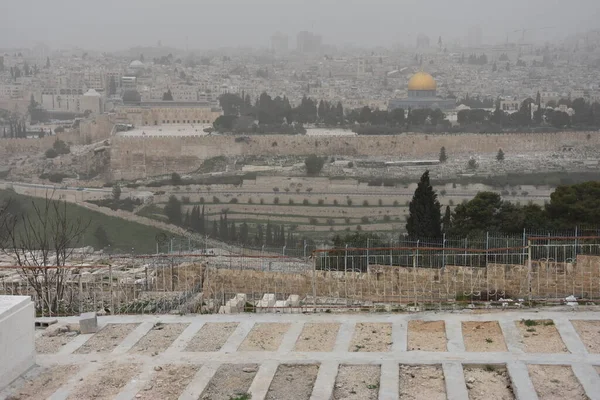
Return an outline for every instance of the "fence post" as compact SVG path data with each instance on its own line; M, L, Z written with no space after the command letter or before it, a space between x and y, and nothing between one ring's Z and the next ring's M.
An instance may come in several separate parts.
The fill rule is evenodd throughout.
M313 302L313 311L315 314L317 310L316 307L317 303L316 298L316 253L313 257L313 267L312 282Z
M345 274L344 276L346 280L347 272L347 253L348 245L346 242L345 247L344 264L344 270Z
M393 239L391 239L390 242L390 267L394 266L393 265Z
M446 239L446 235L444 232L443 236L442 251L442 269L445 269L445 247Z
M110 298L111 312L114 316L115 313L114 305L113 288L113 284L112 267L112 263L109 263L109 288Z
M284 245L282 249L282 255L285 256L285 254L286 246Z
M532 257L531 240L528 240L528 265L527 263L528 269L527 277L528 285L528 299L530 303L531 301L531 282L532 262Z
M573 256L575 263L577 259L578 239L578 225L576 225L575 228L575 237L574 254L574 258ZM566 262L566 258L564 261Z
M307 243L305 239L303 242L303 257L306 258Z
M485 265L483 266L487 267L488 263L488 259L489 241L489 231L487 231L486 234L486 246L485 261ZM508 249L508 244L507 247ZM508 239L507 240L508 242Z
M366 256L366 272L369 273L369 239L367 238Z

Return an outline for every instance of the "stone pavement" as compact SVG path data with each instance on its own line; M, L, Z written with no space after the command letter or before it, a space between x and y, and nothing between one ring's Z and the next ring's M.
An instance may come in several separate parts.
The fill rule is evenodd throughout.
M79 373L70 379L49 398L55 400L66 399L77 385L85 384L85 379L109 362L142 364L142 371L123 388L116 399L134 399L136 395L152 377L153 369L157 366L169 364L191 364L201 366L178 399L198 399L221 364L260 364L249 390L252 400L264 399L279 364L318 364L319 368L312 393L311 400L327 400L332 398L339 366L343 364L381 364L379 399L391 400L399 398L399 365L441 365L445 378L447 399L468 399L462 365L505 364L510 377L513 391L518 399L538 399L527 369L529 364L568 365L591 400L600 400L600 376L593 366L600 366L600 354L590 353L571 324L571 320L600 320L600 312L507 311L491 313L430 313L408 314L265 314L191 315L187 316L165 315L99 316L99 331L108 324L139 323L110 353L74 354L76 350L95 335L79 335L54 354L37 355L37 364L43 367L78 364L83 366ZM522 319L552 320L568 352L551 354L525 352L516 323ZM508 352L466 352L461 326L463 321L498 321ZM407 351L408 324L411 320L434 321L444 320L446 329L447 352ZM390 351L376 352L356 352L349 348L357 323L391 323L392 329ZM293 348L306 323L339 323L340 327L332 352L296 352ZM127 352L150 331L156 322L189 324L166 350L154 356ZM256 323L290 323L276 351L237 351ZM237 322L237 327L217 352L195 352L185 351L187 344L206 323ZM60 322L77 322L77 317L59 318ZM6 398L11 392L0 392L0 399ZM14 382L12 390L24 382Z

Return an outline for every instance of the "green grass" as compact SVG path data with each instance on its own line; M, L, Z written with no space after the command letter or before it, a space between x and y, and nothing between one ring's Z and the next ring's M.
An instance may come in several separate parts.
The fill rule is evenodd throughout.
M525 319L521 321L525 326L530 327L537 326L539 323L537 321L529 319Z
M77 246L91 246L98 250L101 247L93 234L99 226L103 226L111 243L110 251L124 252L128 253L133 252L137 254L144 253L152 253L156 251L156 235L160 233L164 233L171 236L168 232L152 227L99 213L71 203L67 203L67 216L74 219L81 218L85 223L89 222L89 226L83 235L82 242ZM21 212L30 212L33 208L34 203L39 207L43 206L45 200L42 198L36 198L17 194L11 191L4 190L0 190L0 202L12 197L14 203L18 204L21 208ZM58 194L54 194L54 198L58 198Z

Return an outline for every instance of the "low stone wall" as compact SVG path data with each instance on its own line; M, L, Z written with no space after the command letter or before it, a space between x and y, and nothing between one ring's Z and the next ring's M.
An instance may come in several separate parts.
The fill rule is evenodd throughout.
M447 266L442 270L437 269L381 266L371 266L369 273L326 272L322 271L299 273L267 272L244 270L207 269L203 286L205 297L219 296L223 293L245 293L249 294L276 293L282 297L297 293L302 298L313 295L313 280L315 294L320 297L328 297L379 302L442 302L460 299L498 299L502 298L523 299L561 299L574 294L577 298L600 299L600 257L578 256L576 263L533 262L530 280L528 276L528 267L523 265L512 265L490 264L484 268ZM531 294L529 290L529 281L531 285Z

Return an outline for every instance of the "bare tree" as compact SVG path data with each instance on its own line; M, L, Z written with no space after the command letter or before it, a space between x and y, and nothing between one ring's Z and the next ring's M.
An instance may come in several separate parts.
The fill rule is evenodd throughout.
M72 268L65 268L77 245L80 245L84 233L89 225L89 221L84 221L79 217L73 218L68 215L67 202L53 199L51 194L46 196L42 203L31 200L31 208L28 212L15 215L7 215L4 223L6 239L3 246L4 252L14 257L21 276L35 292L38 300L36 306L42 313L56 314L62 309L70 307L70 303L65 305L66 283L72 272Z

